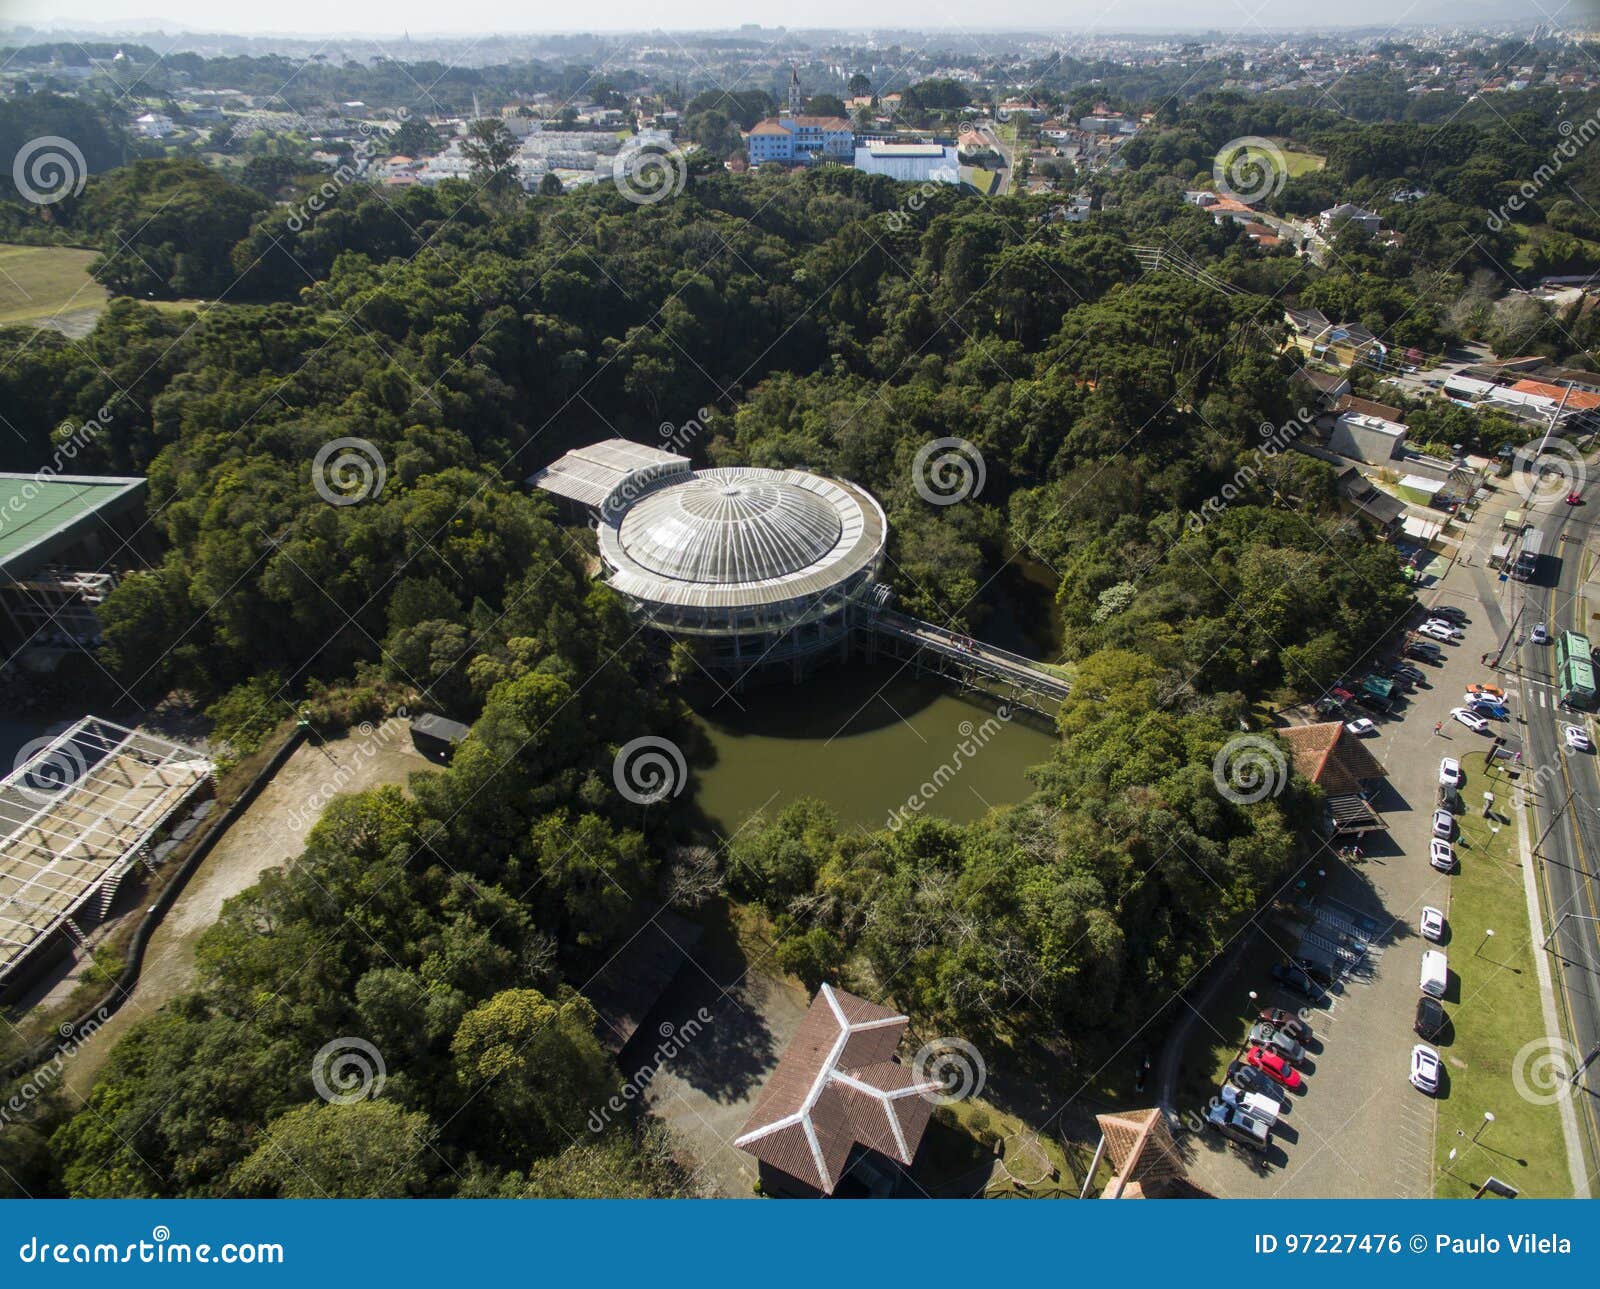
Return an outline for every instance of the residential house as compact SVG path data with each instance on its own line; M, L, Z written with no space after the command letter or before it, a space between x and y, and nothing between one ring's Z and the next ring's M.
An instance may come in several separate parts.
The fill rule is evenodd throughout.
M1406 429L1404 425L1383 418L1354 411L1345 411L1337 417L1329 442L1329 449L1341 457L1370 464L1386 464L1403 454Z
M159 139L168 137L174 133L175 126L171 118L164 114L151 112L139 116L134 123L140 135L146 138Z
M1376 235L1380 230L1381 218L1377 213L1350 203L1341 203L1319 213L1317 220L1318 231L1325 237L1331 235L1336 227L1345 224L1350 224L1360 228L1369 235Z
M1381 537L1388 538L1400 530L1406 511L1404 502L1378 488L1353 465L1339 472L1336 482L1340 497L1365 518L1375 525Z

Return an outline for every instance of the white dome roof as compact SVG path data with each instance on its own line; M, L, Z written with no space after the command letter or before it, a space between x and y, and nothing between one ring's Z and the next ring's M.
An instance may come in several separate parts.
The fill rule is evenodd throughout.
M627 555L641 567L661 576L687 582L726 584L762 581L791 574L821 561L836 545L844 527L835 507L817 493L778 477L758 477L766 472L726 469L700 471L690 481L651 493L629 509L620 526L620 543Z

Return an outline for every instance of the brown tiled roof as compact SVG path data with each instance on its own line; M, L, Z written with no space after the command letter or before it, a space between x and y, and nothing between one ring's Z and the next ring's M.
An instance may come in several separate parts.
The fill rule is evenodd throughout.
M929 1096L943 1088L937 1081L919 1081L912 1071L891 1060L909 1018L823 983L734 1145L828 1195L839 1181L853 1145L860 1144L910 1166L929 1121L933 1104Z
M1289 747L1296 771L1331 794L1358 793L1363 782L1384 777L1386 772L1361 741L1345 732L1342 722L1334 721L1281 729L1277 734Z
M1101 1198L1144 1198L1146 1194L1159 1193L1164 1184L1184 1177L1185 1170L1164 1115L1157 1107L1143 1110L1100 1115L1096 1119L1104 1137L1114 1176Z
M1399 408L1356 396L1347 394L1339 397L1333 409L1337 412L1353 411L1362 414L1376 416L1389 421L1403 424L1403 413Z

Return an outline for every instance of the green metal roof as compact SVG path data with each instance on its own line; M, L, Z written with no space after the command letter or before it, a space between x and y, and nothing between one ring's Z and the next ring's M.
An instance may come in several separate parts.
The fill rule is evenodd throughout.
M4 567L34 547L83 521L87 517L144 485L143 478L76 476L45 477L28 474L0 474L0 567Z

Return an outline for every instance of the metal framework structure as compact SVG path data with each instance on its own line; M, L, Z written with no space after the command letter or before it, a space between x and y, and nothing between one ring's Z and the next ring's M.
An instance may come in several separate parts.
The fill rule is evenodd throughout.
M89 715L40 748L0 782L0 988L37 951L63 931L82 943L84 933L76 921L88 910L104 916L124 875L136 860L155 866L148 847L160 830L212 776L213 764L193 749Z
M1052 718L1058 705L1071 693L1069 681L1014 653L888 609L879 608L868 623L883 648L894 655L912 659L920 669L929 669L975 689L978 681L986 681L1014 706L1020 706Z

